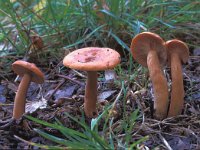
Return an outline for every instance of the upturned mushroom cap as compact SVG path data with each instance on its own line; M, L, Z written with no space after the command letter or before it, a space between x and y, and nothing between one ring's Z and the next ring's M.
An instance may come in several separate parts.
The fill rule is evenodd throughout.
M35 64L20 60L16 61L12 64L12 67L13 71L21 77L26 73L28 73L32 75L31 81L36 83L40 84L44 82L44 74L39 70L41 69L37 68Z
M147 65L147 56L149 51L156 51L160 62L161 66L164 66L166 62L167 58L166 48L165 47L163 39L158 35L154 33L148 32L144 32L139 34L133 38L131 45L131 51L134 58L137 62L146 67Z
M170 59L171 57L169 56L173 53L177 53L182 63L186 63L188 61L189 55L189 50L187 45L183 42L179 40L175 39L167 41L165 45L166 45L168 56L168 60L169 64L171 62Z
M85 71L98 71L110 69L114 68L116 65L120 63L120 56L118 52L112 49L108 48L90 47L86 47L88 48L84 48L76 50L67 55L63 60L63 64L68 67L74 69Z

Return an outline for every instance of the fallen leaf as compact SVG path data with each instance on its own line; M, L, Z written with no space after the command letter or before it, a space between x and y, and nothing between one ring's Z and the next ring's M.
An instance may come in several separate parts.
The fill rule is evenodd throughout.
M65 97L71 97L76 89L78 87L75 85L71 85L61 90L57 90L55 94L54 95L55 99L57 99Z
M4 97L5 91L5 86L0 85L0 103L5 103L6 99L5 95Z
M18 87L14 84L10 82L8 84L8 89L12 90L13 92L17 92Z
M169 143L173 150L183 150L190 149L190 140L186 138L185 139L183 138L173 138L173 139L169 141Z
M194 48L193 54L196 56L200 56L200 48L199 47L195 49Z
M112 90L110 91L106 91L99 94L97 98L99 102L101 102L108 98L109 97L116 92L116 90Z
M58 107L63 105L63 102L64 104L67 100L68 102L74 100L72 98L64 97L57 99L53 102L56 104L52 105L54 107Z
M6 98L2 95L0 95L0 103L5 103L6 102Z
M193 106L190 108L189 107L189 111L193 113L194 114L198 115L199 114L199 110L198 112Z
M48 90L48 91L44 97L47 98L51 97L52 93L56 90L53 89L52 90Z
M0 94L3 94L5 90L5 87L2 85L0 85Z
M106 70L105 73L105 80L108 81L115 80L116 78L116 74L114 70Z
M27 114L28 112L31 113L35 112L37 109L43 109L47 107L47 100L43 98L41 100L37 101L32 101L27 103L26 105L26 109L25 110Z

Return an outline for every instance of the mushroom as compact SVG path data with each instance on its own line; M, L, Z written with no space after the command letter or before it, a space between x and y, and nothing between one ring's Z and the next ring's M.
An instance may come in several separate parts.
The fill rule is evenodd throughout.
M44 76L42 72L37 68L35 64L20 60L13 62L12 67L13 71L21 77L22 77L22 79L19 85L18 90L16 94L14 102L13 117L15 119L19 119L25 112L25 105L26 97L28 89L29 86L31 81L36 83L41 84L44 82Z
M170 107L169 108L168 117L176 116L181 114L184 104L184 91L183 80L182 69L181 64L187 62L189 57L189 50L187 45L183 42L179 40L175 39L174 40L170 40L166 42L166 45L168 57L168 62L171 67L171 76L172 80L171 95Z
M20 60L13 62L12 67L13 71L21 77L22 77L22 79L18 87L18 90L17 90L14 102L13 115L11 119L12 120L0 121L1 124L9 123L3 126L0 126L0 128L6 127L11 124L14 120L16 120L20 119L25 112L25 105L27 92L31 81L36 83L40 84L44 82L44 76L42 72L35 66L35 64Z
M169 103L168 98L168 88L167 81L162 70L162 68L166 63L167 56L166 49L164 43L164 42L160 36L154 33L148 32L144 32L139 34L134 38L132 39L131 48L131 52L133 56L134 59L143 66L148 68L150 76L151 81L152 81L154 92L154 103L155 115L154 113L155 118L159 119L163 119L168 116L167 115L168 103Z
M97 109L96 111L97 93L97 71L100 71L114 68L116 65L120 63L120 57L119 53L112 49L108 48L90 47L86 47L88 48L84 48L76 50L67 55L63 60L63 64L68 67L72 69L82 70L83 71L87 71L87 78L85 90L84 105L84 109L85 113L88 118L95 118L98 114Z

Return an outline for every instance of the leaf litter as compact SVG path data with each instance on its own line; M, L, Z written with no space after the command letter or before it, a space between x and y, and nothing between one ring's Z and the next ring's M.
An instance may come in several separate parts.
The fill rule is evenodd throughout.
M165 149L199 149L200 136L200 132L199 128L200 124L200 96L200 81L198 68L200 64L199 50L194 50L193 54L190 58L188 64L183 66L183 72L185 91L185 107L182 115L175 117L169 118L159 121L152 118L153 106L151 89L152 87L150 82L147 89L143 88L143 72L139 73L137 79L134 84L124 80L125 87L128 87L128 91L126 95L126 102L124 106L123 101L116 101L113 110L116 112L113 116L116 120L111 127L119 139L123 140L124 132L121 127L121 122L123 107L125 107L128 114L139 107L140 111L139 117L132 130L132 142L143 136L149 135L149 139L143 143L145 147L150 149L154 148ZM64 126L79 130L79 125L73 123L63 114L66 112L76 117L81 118L83 110L84 93L85 73L78 71L70 70L66 68L60 72L58 68L63 65L59 65L56 69L42 68L45 73L46 82L41 87L33 83L30 87L27 96L26 113L35 117L50 122L54 122L55 118L59 119ZM19 124L11 126L9 130L0 130L0 149L11 148L33 148L33 147L14 138L14 134L29 141L35 141L39 143L53 145L54 143L38 136L33 130L33 128L40 128L52 134L61 135L58 131L43 126L25 119ZM16 75L12 74L1 79L0 90L0 94L7 99L0 106L0 117L3 119L9 119L12 115L13 103L16 90L19 82L15 83L14 80ZM119 86L114 83L118 77L116 75L113 71L109 72L109 71L102 75L104 75L105 80L100 80L98 89L99 93L98 98L99 103L106 101L106 104L111 104L120 92ZM102 106L98 108L100 114L105 107L102 104ZM167 69L166 74L170 74L169 69ZM5 80L5 78L9 78L9 80Z

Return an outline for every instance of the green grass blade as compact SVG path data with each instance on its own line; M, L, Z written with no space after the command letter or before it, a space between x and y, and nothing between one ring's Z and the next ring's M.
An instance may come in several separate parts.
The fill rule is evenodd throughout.
M101 29L105 26L107 25L102 25L100 26L95 29L84 38L81 39L74 43L64 47L65 48L69 48L75 46L84 42L88 39L96 32Z
M109 146L104 139L99 136L97 132L92 131L89 127L82 123L78 121L78 120L67 113L64 114L66 115L73 120L78 123L85 128L86 132L89 132L97 143L101 146L103 147L101 148L107 148L105 149L109 148Z
M67 148L65 147L55 146L51 146L40 144L39 144L25 140L20 137L19 137L16 135L14 135L14 137L23 142L28 144L29 145L30 145L44 149L49 149L56 150L54 149L58 150L62 150Z
M150 137L146 136L142 138L130 145L131 146L127 149L130 150L134 150L135 147L139 144L149 139L149 138Z
M77 141L81 143L85 143L90 146L95 147L96 145L94 141L93 143L93 140L89 137L91 136L86 136L89 138L87 139L82 138L78 136L71 137L73 136L69 135L70 134L66 131L61 130L60 132L71 141ZM61 122L57 119L56 118L57 123L62 126L63 126Z
M36 132L45 138L50 140L54 142L68 147L69 148L77 149L82 148L86 149L91 148L89 147L85 144L78 142L65 140L61 138L51 135L42 131L43 130L38 129L34 129L35 133Z
M86 138L87 140L87 136L79 132L72 129L67 128L62 126L50 123L37 119L30 116L24 116L27 118L35 122L46 126L49 127L56 129L60 131L64 131L68 132L71 136L79 136L83 138Z
M118 36L111 32L110 34L122 47L127 50L130 51L130 49Z

